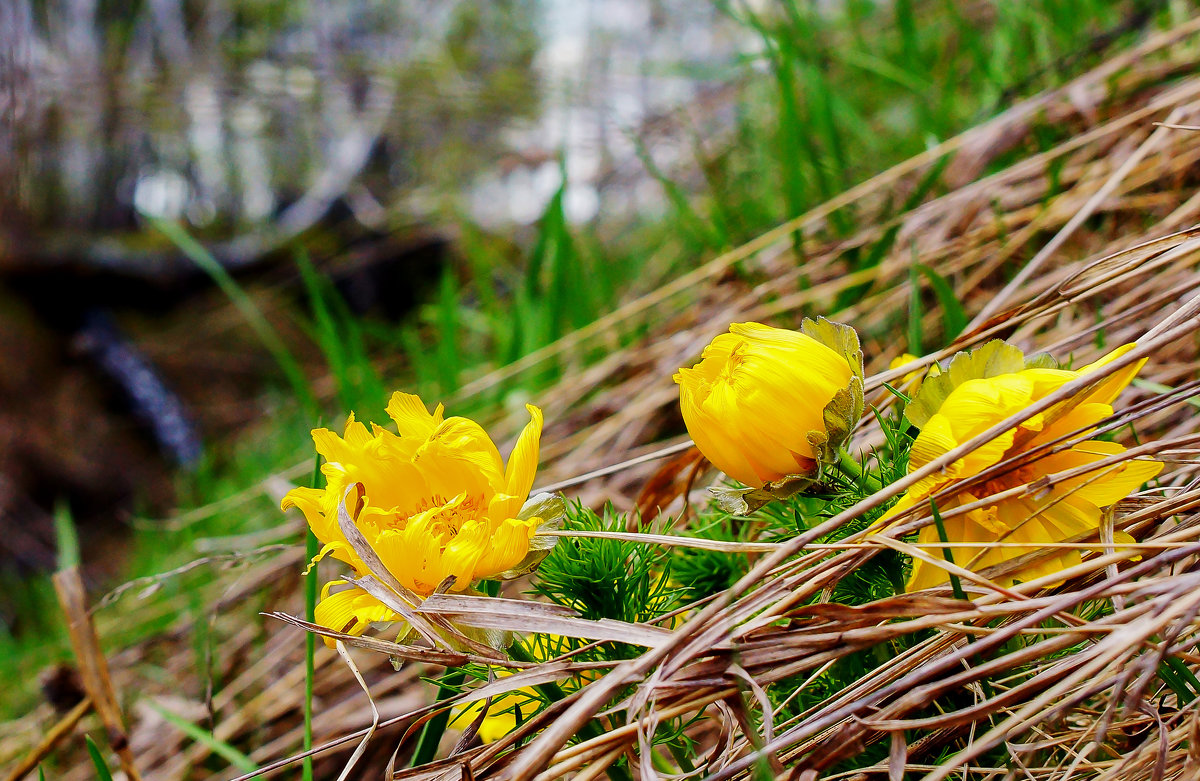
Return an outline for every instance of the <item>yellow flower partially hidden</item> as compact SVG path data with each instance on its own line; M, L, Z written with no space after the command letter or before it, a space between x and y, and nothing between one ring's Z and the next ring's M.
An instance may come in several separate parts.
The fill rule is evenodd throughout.
M918 539L935 558L948 546L957 564L976 572L1043 549L1045 543L1059 543L1097 532L1105 509L1124 498L1164 467L1159 461L1131 460L1015 496L945 519L947 546L943 546L935 525L925 526ZM1041 367L1023 368L1026 359L1014 347L995 341L972 355L962 354L942 376L928 378L906 413L921 430L910 451L909 472L916 470L1074 380L1099 370L1136 346L1130 343L1077 371ZM928 500L931 494L973 477L992 466L1067 435L1090 429L1113 413L1112 402L1140 370L1144 360L1109 375L1087 391L1033 417L914 485L884 517L884 521ZM1127 449L1110 441L1086 440L1051 455L1046 455L937 503L941 514L1046 476L1095 463L1122 453ZM1061 554L1041 559L995 580L1002 587L1056 573L1081 562L1080 552L1064 548ZM949 579L945 569L917 559L906 588L913 591L943 584ZM1023 543L1020 547L956 547L954 543ZM969 379L964 376L969 370L985 376ZM1128 536L1118 532L1118 541L1131 541Z
M452 709L452 719L448 725L452 728L465 732L478 718L487 704L487 712L480 722L477 734L482 743L491 743L504 737L518 726L518 712L522 723L532 717L541 706L541 701L531 687L525 687L493 697L489 705L486 700L475 700ZM506 668L500 668L497 674L501 678L511 676L514 672Z
M338 509L350 486L361 485L360 498L346 510L391 574L416 595L429 596L451 577L450 590L460 592L478 580L500 576L526 562L541 517L520 518L536 472L543 419L539 409L527 404L531 419L520 436L506 467L495 444L476 422L460 417L444 418L441 404L431 415L418 396L396 392L386 410L397 426L398 435L374 424L370 431L351 414L341 437L322 427L311 432L318 452L324 457L325 489L294 488L283 499L282 508L299 507L323 547L318 559L329 555L349 565L359 577L369 572L338 528ZM338 580L326 585L316 612L317 624L355 635L361 635L372 622L400 621L400 617L358 587L329 593Z
M755 489L790 476L812 474L843 443L862 412L861 354L854 330L823 320L805 321L802 332L774 328L757 323L735 323L703 350L702 360L691 368L681 368L673 378L680 387L680 407L687 429L697 447L713 464L733 478Z
M937 376L941 374L941 368L936 362L927 367L909 372L902 377L896 385L901 390L906 391L909 396L914 396L918 393L923 382L926 377ZM908 353L904 353L892 360L889 365L889 370L894 370L919 359L921 357Z
M543 700L531 686L513 690L493 697L479 725L477 734L482 743L490 743L505 737L518 726L518 713L521 724L535 715L542 706ZM525 642L527 648L531 647L531 655L536 661L545 663L569 650L562 637L555 635L540 635ZM485 706L486 700L476 700L452 707L452 718L448 726L464 732L478 719ZM598 679L603 673L594 669L576 672L569 682L559 682L569 694L577 688ZM501 678L509 677L518 671L508 668L496 668L496 677Z

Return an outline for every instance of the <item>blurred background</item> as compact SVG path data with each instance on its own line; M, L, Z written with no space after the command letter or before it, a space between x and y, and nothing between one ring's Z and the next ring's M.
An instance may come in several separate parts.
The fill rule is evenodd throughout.
M702 121L730 125L729 81L739 74L738 58L753 49L753 33L717 9L680 2L220 2L18 2L0 10L5 120L0 149L0 361L0 476L6 561L42 568L54 562L50 515L58 503L87 531L125 522L135 511L161 515L173 508L174 473L205 469L228 443L303 402L345 415L321 380L330 348L312 333L314 296L343 324L353 318L382 374L413 370L411 355L438 341L428 389L451 393L468 364L519 356L602 311L640 271L641 259L575 254L567 245L570 232L609 237L663 215L664 191L643 160L659 159L667 171L686 149L674 111L708 102ZM313 386L276 395L280 353L257 335L207 271L161 231L155 221L167 221L196 237L280 336L285 376ZM548 322L525 322L520 332L497 334L518 294ZM543 272L530 272L529 249L541 240ZM381 409L382 397L340 399ZM443 311L430 319L420 309L436 299ZM478 352L462 354L480 336Z
M131 577L165 571L196 557L198 540L221 536L279 543L277 495L311 471L310 429L318 420L338 429L348 410L379 421L389 391L402 388L454 403L450 412L500 421L562 376L669 326L648 313L580 349L558 349L550 361L520 362L699 265L1041 90L1063 83L1139 37L1192 15L1191 3L1151 0L827 0L499 0L492 2L261 0L4 0L0 15L0 654L13 664L63 640L45 574L55 566L54 518L72 520L83 539L88 576L99 590ZM1048 124L989 157L993 166L1062 141L1063 132ZM968 159L939 169L916 200L980 176ZM735 271L744 285L804 261L799 235L795 254ZM665 415L637 435L646 442L684 432L678 416ZM848 209L830 217L830 234L849 235L856 215ZM5 710L18 711L36 695L14 692ZM269 488L251 504L237 500L264 483Z

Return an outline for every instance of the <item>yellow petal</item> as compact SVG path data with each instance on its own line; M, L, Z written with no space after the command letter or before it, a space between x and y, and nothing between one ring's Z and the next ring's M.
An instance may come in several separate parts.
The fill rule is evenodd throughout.
M1057 441L1067 437L1078 437L1084 435L1101 421L1112 415L1114 409L1106 404L1092 403L1076 404L1071 400L1061 405L1057 405L1046 412L1045 417L1049 422L1043 429L1025 441L1023 449L1028 450L1043 444Z
M442 405L439 404L434 414L430 414L418 396L397 391L392 396L386 408L387 413L396 423L401 438L412 437L423 440L427 438L442 421Z
M1007 548L1003 559L1007 560L1043 549L1044 543L1061 543L1079 535L1094 532L1101 518L1099 509L1082 502L1060 501L1038 507L1024 500L1014 500L1009 503L1023 518L1003 541L1018 543L1031 543L1027 548ZM1061 553L1036 560L1010 576L1009 582L1028 581L1057 573L1082 561L1080 551L1071 549L1059 549Z
M520 711L524 722L536 712L538 702L531 690L520 689L515 691L499 695L492 699L486 715L480 725L477 734L482 743L491 743L504 737L517 727L516 710ZM460 730L465 730L476 720L483 709L486 700L476 700L461 706L453 708L454 717L450 725Z
M1130 460L1098 469L1075 478L1057 481L1054 487L1054 494L1058 496L1069 495L1088 502L1100 508L1107 507L1127 497L1144 483L1156 476L1165 466L1160 462L1151 460ZM1125 452L1126 448L1119 444L1097 440L1092 440L1075 445L1069 450L1039 459L1036 463L1038 470L1050 474L1093 464Z
M764 481L775 480L797 471L796 455L813 458L813 450L807 439L808 431L823 432L825 428L818 412L829 399L823 401L820 408L810 408L806 411L804 406L783 405L775 399L767 398L768 386L751 386L741 390L727 383L720 383L714 386L704 405L710 419L719 422L719 432L736 441L739 449Z
M305 575L321 560L329 556L348 564L359 574L366 574L367 569L349 544L344 541L332 541L324 544L316 556L311 559L304 573Z
M918 538L925 552L936 560L944 558L944 549L949 548L956 565L964 566L982 551L978 548L949 545L942 545L936 526L932 524L921 529ZM949 582L948 571L943 567L914 558L912 572L906 584L906 591L911 592L943 585ZM988 532L969 520L967 516L959 515L944 519L947 540L951 542L986 542L995 538ZM938 547L927 547L934 544Z
M909 472L916 471L955 448L961 443L955 438L950 419L940 413L935 413L927 422L918 435L911 448L909 456ZM948 476L954 476L957 472L952 465L945 470Z
M739 482L752 487L759 487L772 478L770 471L753 463L750 459L747 449L729 439L722 424L696 403L695 395L687 385L681 385L680 401L682 414L689 433L701 453L719 469Z
M286 510L293 506L300 509L313 533L323 543L343 539L337 526L336 515L331 514L327 502L329 495L328 490L339 490L339 483L335 481L330 484L332 489L314 489L306 487L295 487L285 495L281 503L281 509Z
M490 543L476 563L476 578L486 578L494 576L513 568L524 559L529 550L530 543L543 519L535 517L526 520L508 519L501 521L491 535Z
M315 623L330 629L354 636L361 636L372 622L392 622L402 620L398 615L361 589L354 587L325 596L315 607ZM327 637L325 641L330 647L335 643Z
M1115 400L1122 390L1127 387L1145 364L1148 359L1144 358L1118 371L1102 380L1082 401L1088 403L1110 404ZM1081 376L1085 376L1101 369L1127 353L1136 347L1136 343L1129 343L1117 348L1096 361L1081 368L1077 373Z
M371 543L386 567L403 585L418 594L429 595L444 579L442 560L443 537L432 532L427 526L411 522L405 530L391 530L383 532Z
M453 417L442 422L416 451L412 462L425 478L432 492L444 496L449 496L463 492L490 497L502 484L503 464L497 447L478 423L462 417Z
M487 523L472 519L464 524L457 534L446 544L441 559L441 580L452 575L456 580L450 590L461 591L469 587L479 576L476 572L476 566L492 542Z
M336 433L325 428L318 428L311 431L316 450L327 462L339 463L352 454L347 448L344 441Z
M353 411L348 416L344 431L343 438L348 448L355 450L360 450L369 446L373 439L372 435L368 431L364 424L356 420Z
M540 441L543 425L543 414L537 406L525 405L531 419L521 433L505 467L503 493L513 498L501 506L495 508L493 517L512 517L516 515L530 492L535 477L539 459Z

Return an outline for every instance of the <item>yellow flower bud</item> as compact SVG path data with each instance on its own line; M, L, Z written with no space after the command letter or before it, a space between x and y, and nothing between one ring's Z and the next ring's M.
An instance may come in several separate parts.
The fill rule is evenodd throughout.
M733 323L728 333L719 335L703 352L700 364L679 370L674 379L680 386L681 410L690 435L703 454L726 474L755 489L789 476L813 474L845 440L862 411L861 353L853 329L824 321L805 321L801 332L770 327L757 323Z

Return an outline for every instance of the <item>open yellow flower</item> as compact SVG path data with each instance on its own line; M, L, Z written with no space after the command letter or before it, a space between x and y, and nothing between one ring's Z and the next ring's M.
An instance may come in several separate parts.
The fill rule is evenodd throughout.
M1052 483L1044 490L1030 491L944 519L948 545L943 547L935 525L922 528L918 538L934 556L948 546L956 564L978 571L1042 549L1044 543L1059 543L1097 532L1104 511L1161 471L1161 462L1138 459L1100 468L1098 472ZM1074 380L1100 369L1135 347L1129 344L1076 371L1027 365L1017 349L997 341L983 348L987 354L960 356L964 361L938 377L928 377L906 414L921 430L910 451L910 471L916 470ZM1143 360L1107 376L1086 392L1033 417L914 485L883 520L927 501L933 493L972 478L992 466L1067 435L1090 429L1113 413L1112 402L1140 370ZM1046 475L1089 465L1125 452L1123 445L1092 439L1043 456L938 502L939 513L982 501L1005 490L1033 482ZM1002 586L1051 574L1081 562L1079 551L1066 549L1059 555L1043 558L995 580ZM917 559L907 586L910 591L941 585L949 579L944 568ZM956 547L953 543L1023 543L1020 547Z
M792 475L811 474L846 437L862 412L861 355L853 329L823 321L804 323L813 333L779 329L756 323L735 323L703 350L702 360L691 368L681 368L673 378L680 387L680 406L687 429L697 447L715 466L742 483L757 488Z
M358 499L347 511L388 570L404 586L419 595L428 596L453 577L449 590L461 592L477 580L499 576L525 562L542 517L520 517L536 473L543 416L538 408L527 404L531 419L520 436L506 467L495 444L476 422L460 417L444 418L441 404L431 415L418 396L396 392L386 408L397 427L398 435L374 424L370 431L351 414L341 437L323 427L312 432L316 448L325 460L322 470L327 482L325 489L294 488L283 499L282 508L299 507L323 547L319 558L329 555L349 565L359 577L369 572L343 535L338 526L338 508L351 486L361 486ZM328 593L338 580L326 585L316 612L318 624L357 636L373 621L399 621L397 615L358 587Z

